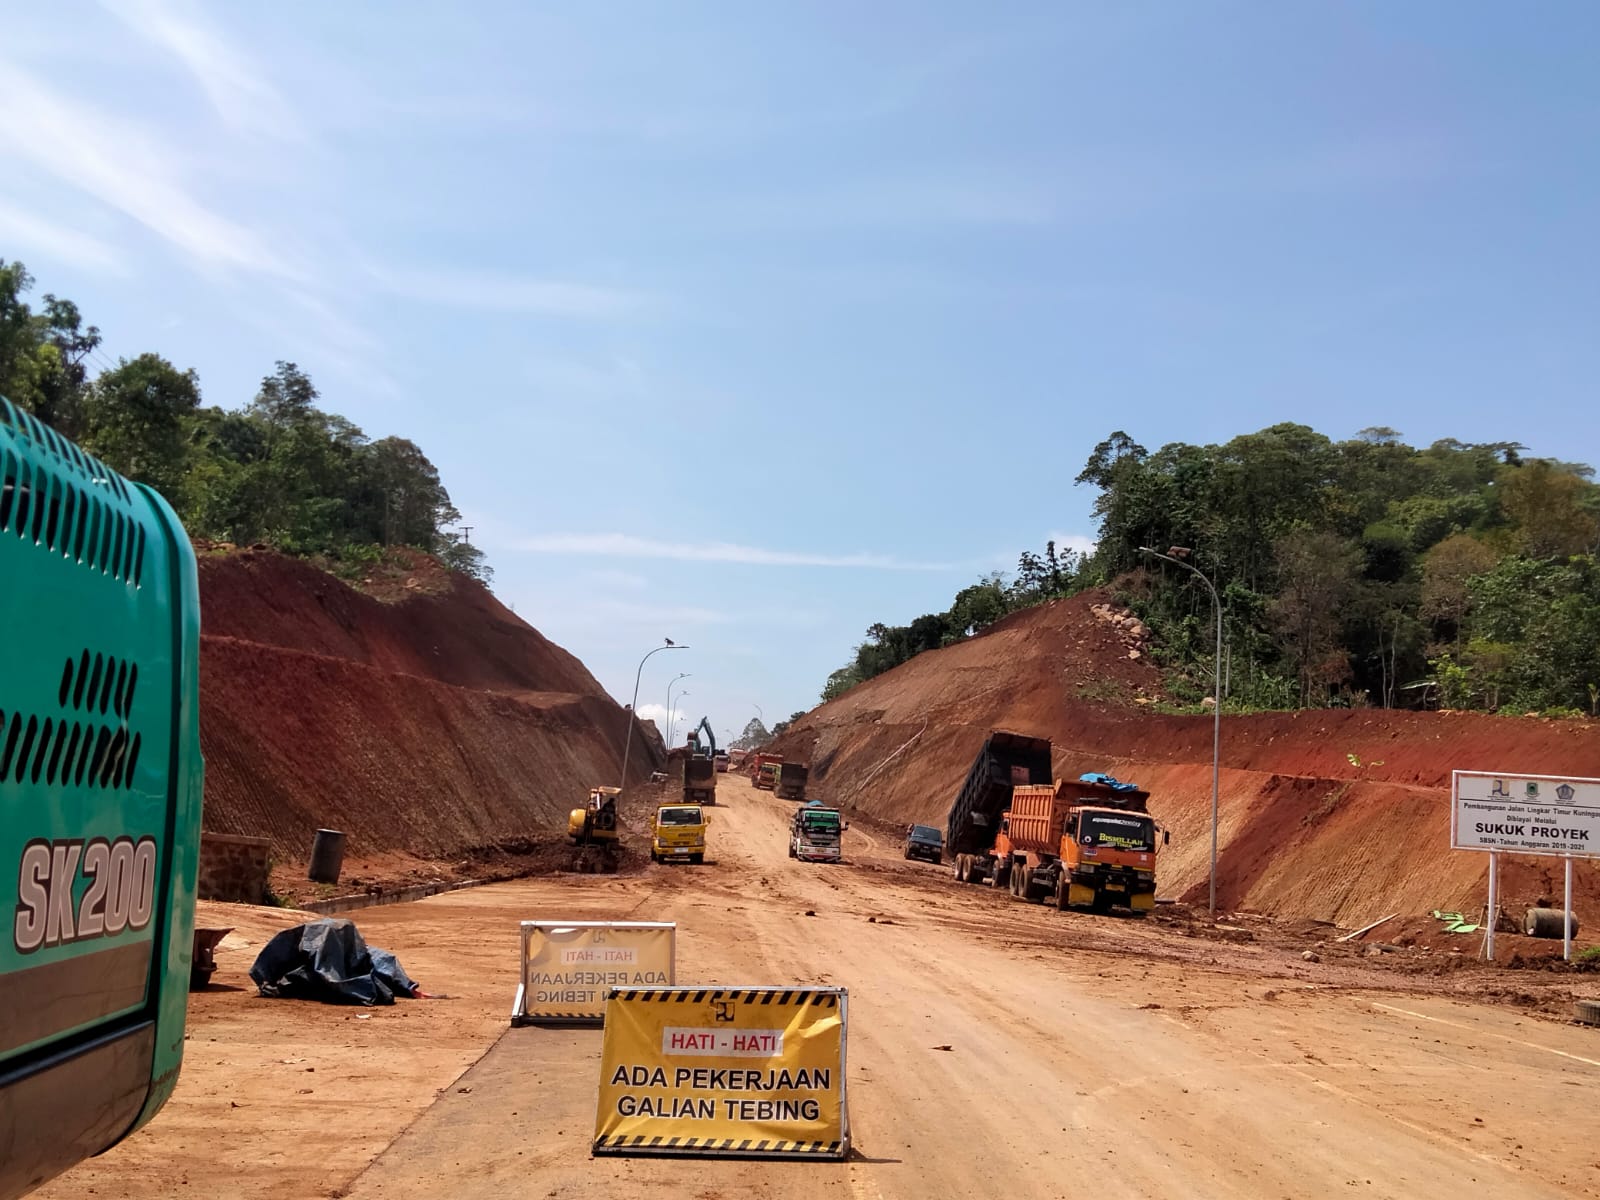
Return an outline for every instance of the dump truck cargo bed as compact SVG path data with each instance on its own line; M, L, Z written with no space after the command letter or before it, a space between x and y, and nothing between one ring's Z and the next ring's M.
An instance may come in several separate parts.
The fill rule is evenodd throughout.
M1006 835L1012 847L1018 850L1054 855L1058 851L1063 821L1072 809L1086 806L1113 808L1142 813L1147 812L1149 793L1142 790L1119 789L1082 780L1061 780L1052 785L1022 785L1014 788L1006 820Z
M714 761L709 757L690 757L684 761L683 782L683 794L685 801L697 801L714 804L716 784Z
M808 767L795 763L784 762L779 768L778 777L774 790L776 798L789 800L802 801L806 799L806 789L808 778Z
M1052 778L1051 745L1048 739L994 730L986 739L948 813L945 851L951 854L980 852L992 846L1002 815L1010 804L1014 786L1030 784L1049 784Z

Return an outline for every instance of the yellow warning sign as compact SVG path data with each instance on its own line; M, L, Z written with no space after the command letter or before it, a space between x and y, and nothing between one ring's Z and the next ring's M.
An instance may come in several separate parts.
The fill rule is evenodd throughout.
M721 1156L843 1158L850 1150L845 1081L847 989L838 988L613 988L607 1001L594 1154L697 1154Z
M605 1016L605 995L609 988L669 985L674 981L675 922L525 921L521 923L521 975L511 1017L513 1025L528 1023L599 1023Z

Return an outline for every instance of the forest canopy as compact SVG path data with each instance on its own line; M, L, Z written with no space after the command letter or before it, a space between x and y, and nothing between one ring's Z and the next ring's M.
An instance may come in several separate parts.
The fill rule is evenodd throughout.
M825 700L924 651L970 636L1010 612L1094 586L1114 584L1152 627L1172 692L1195 703L1212 691L1215 628L1210 590L1192 574L1145 552L1173 553L1213 580L1222 600L1226 705L1236 709L1365 704L1594 714L1600 706L1600 494L1588 465L1530 456L1516 442L1470 443L1447 439L1416 449L1390 428L1372 428L1339 442L1300 424L1281 424L1216 445L1167 444L1152 452L1119 430L1094 447L1076 481L1097 489L1098 545L1089 556L1023 553L1015 576L989 575L957 594L949 610L899 626L873 625L851 661L828 678Z
M46 293L35 307L25 300L34 282L22 263L0 260L0 393L123 474L160 492L175 509L192 538L246 544L265 543L287 553L358 565L375 559L385 547L409 546L436 555L449 566L486 581L491 574L482 554L456 531L461 519L434 465L414 442L393 436L372 440L351 421L324 408L314 382L292 361L278 361L251 398L232 408L205 405L198 376L151 351L111 363L100 351L101 330L85 323L76 304Z

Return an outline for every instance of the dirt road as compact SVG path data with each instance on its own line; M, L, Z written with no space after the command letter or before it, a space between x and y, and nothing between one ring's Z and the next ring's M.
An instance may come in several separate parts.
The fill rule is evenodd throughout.
M852 866L806 866L787 859L783 834L790 806L725 775L711 833L714 865L651 869L637 877L548 879L496 885L355 915L369 940L398 952L413 975L458 997L366 1013L262 1000L246 990L199 997L179 1094L151 1128L42 1193L49 1196L168 1196L182 1177L194 1195L305 1196L649 1196L1055 1197L1092 1188L1098 1196L1600 1196L1600 1161L1586 1109L1600 1078L1600 1034L1514 1010L1430 995L1413 981L1329 973L1258 947L1184 941L1151 924L1058 913L948 882L941 868L905 865L890 837L858 828L845 835ZM830 983L851 989L849 1094L858 1154L841 1164L590 1159L599 1034L504 1028L515 981L516 922L521 918L628 916L679 921L679 981L731 984ZM222 955L224 981L239 984L254 949Z

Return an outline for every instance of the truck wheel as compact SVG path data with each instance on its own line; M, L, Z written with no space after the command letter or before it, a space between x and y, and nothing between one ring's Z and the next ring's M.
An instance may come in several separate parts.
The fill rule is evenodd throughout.
M1031 880L1031 869L1025 866L1021 867L1013 866L1011 876L1013 882L1013 894L1024 900L1028 899L1028 891Z
M796 854L792 841L788 847L788 856L792 859L796 858Z
M959 882L965 883L967 880L967 856L963 855L957 855L955 859L955 865L954 869L955 879Z
M1061 911L1066 911L1070 909L1069 898L1069 889L1070 885L1067 877L1064 872L1058 882L1054 897L1056 906Z
M702 853L689 855L689 860L691 865L703 865L704 861L704 854Z
M993 886L997 888L1004 886L1009 887L1013 867L1007 859L997 862L992 878Z

